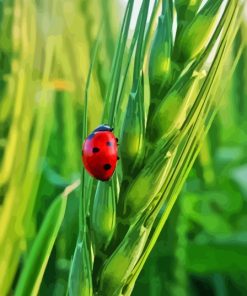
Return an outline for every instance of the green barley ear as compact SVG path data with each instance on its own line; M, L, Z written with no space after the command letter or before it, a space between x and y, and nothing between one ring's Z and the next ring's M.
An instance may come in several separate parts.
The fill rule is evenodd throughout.
M152 99L154 96L156 99L162 95L167 88L167 85L169 85L171 76L171 65L172 41L172 4L169 0L164 0L163 5L162 14L159 16L158 23L154 40L151 49L149 65L149 78L151 94Z
M207 46L214 31L216 26L219 14L219 9L222 4L222 0L209 0L193 19L190 23L187 24L183 30L179 33L177 38L175 47L176 51L174 56L178 56L178 60L179 62L183 61L187 61L194 58L196 56L201 53L203 49Z
M129 175L133 176L140 167L142 163L143 158L144 142L145 120L144 101L144 82L142 70L143 66L143 41L148 14L149 4L149 0L144 0L140 12L140 25L138 35L134 64L132 89L129 98L127 108L125 115L124 121L121 132L121 144L120 149L122 161L124 178Z
M132 175L139 169L142 163L143 158L144 142L145 123L144 104L144 85L143 76L141 73L136 91L132 91L130 94L124 121L121 132L120 139L120 149L121 157L123 172L125 176Z
M202 0L175 0L175 7L177 12L177 16L179 21L179 23L186 23L191 20L195 15L199 8L202 2Z
M130 224L134 221L147 209L154 199L161 188L164 181L164 177L167 171L172 163L171 159L172 159L173 152L175 145L174 137L166 141L164 141L157 146L154 153L153 153L144 167L128 187L125 194L124 199L124 210L123 215L125 220Z
M109 182L98 182L94 200L91 218L92 229L94 236L96 251L98 250L105 249L108 245L111 240L112 236L114 232L116 221L116 212L115 187L113 183L115 181L117 181L116 178L112 178Z
M100 288L99 295L103 296L124 295L120 293L124 286L126 281L130 275L133 269L142 253L144 247L149 234L152 223L152 221L148 221L147 226L145 223L145 216L143 216L138 222L131 226L131 227L120 244L115 251L111 256L105 263L100 277Z
M78 238L72 261L69 277L68 288L68 295L73 296L73 295L92 296L93 294L92 275L91 277L92 272L91 261L90 256L85 233L82 238Z
M180 77L180 78L164 99L161 102L158 106L156 111L151 119L147 135L150 142L154 142L162 138L166 138L170 135L176 133L181 127L184 122L189 111L192 105L198 94L199 89L198 88L201 79L205 77L205 71L198 72L194 71L195 72L188 71L190 72Z

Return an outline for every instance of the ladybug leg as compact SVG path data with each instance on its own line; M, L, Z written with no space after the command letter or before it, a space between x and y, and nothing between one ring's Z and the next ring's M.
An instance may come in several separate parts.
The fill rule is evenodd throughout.
M117 137L116 139L115 137L117 144L119 140L118 139Z
M119 158L121 157L117 156L117 160L121 159Z

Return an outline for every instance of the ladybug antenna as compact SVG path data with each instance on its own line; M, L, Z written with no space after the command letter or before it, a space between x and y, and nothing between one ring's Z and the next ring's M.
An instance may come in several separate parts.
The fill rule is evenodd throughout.
M106 124L103 124L99 126L92 132L105 131L113 131L113 128Z

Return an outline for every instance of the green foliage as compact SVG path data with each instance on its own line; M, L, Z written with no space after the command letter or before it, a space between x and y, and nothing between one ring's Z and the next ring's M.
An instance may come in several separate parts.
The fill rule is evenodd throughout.
M246 175L246 111L244 82L246 77L246 52L242 21L243 3L237 0L213 1L156 0L154 4L147 0L142 0L138 8L134 0L127 1L123 15L117 1L74 1L64 0L20 1L0 1L0 86L0 225L0 287L1 295L123 295L143 295L143 288L150 295L201 295L200 288L210 287L215 295L247 293L246 285L237 288L231 287L240 285L240 275L246 271L244 253L246 241ZM115 135L119 138L119 163L109 183L93 180L81 166L81 142L99 123L107 123L113 126ZM76 189L81 174L80 191Z
M67 197L65 194L58 197L54 201L49 208L41 227L40 231L38 233L33 245L30 250L28 258L25 260L25 264L16 288L15 295L24 295L28 294L33 295L37 295L48 260L51 252L59 229L63 219L66 207Z

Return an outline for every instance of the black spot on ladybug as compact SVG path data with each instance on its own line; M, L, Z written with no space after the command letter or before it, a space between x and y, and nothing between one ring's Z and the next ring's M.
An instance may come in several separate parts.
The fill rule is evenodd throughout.
M109 141L107 141L106 144L108 146L113 146L113 143Z
M95 134L93 133L91 133L88 137L87 139L90 140L94 137Z
M105 164L104 167L105 170L107 170L111 169L111 165L109 164Z
M100 149L96 147L93 147L92 152L95 153L99 152Z

